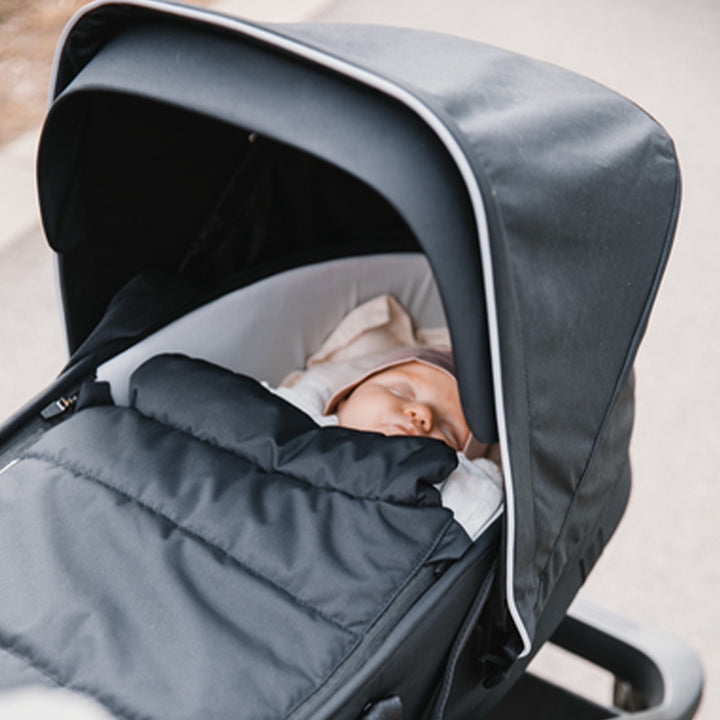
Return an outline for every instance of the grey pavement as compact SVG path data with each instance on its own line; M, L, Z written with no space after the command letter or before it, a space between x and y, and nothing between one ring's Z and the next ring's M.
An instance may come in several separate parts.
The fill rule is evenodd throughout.
M471 37L561 65L595 79L632 98L664 124L676 141L684 175L684 201L675 247L637 364L637 415L632 447L634 489L626 516L581 593L627 617L664 628L689 642L701 652L707 675L706 697L697 717L703 720L720 718L720 625L716 611L720 586L720 484L716 477L720 461L720 281L720 215L715 212L720 184L720 84L716 78L720 62L720 5L714 0L468 0L339 0L329 3L289 0L260 2L225 0L217 4L228 12L253 19L383 23L426 28ZM0 409L5 415L43 386L63 362L61 332L55 312L51 265L38 229L31 170L33 133L0 152L0 322L4 347L0 363ZM561 652L543 651L535 665L541 673L568 678L592 694L609 692L609 679L568 660Z

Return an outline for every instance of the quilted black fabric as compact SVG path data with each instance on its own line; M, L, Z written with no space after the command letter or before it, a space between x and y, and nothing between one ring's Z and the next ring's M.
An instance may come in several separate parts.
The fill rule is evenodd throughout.
M132 408L103 406L84 409L47 433L0 477L0 643L4 651L53 682L92 694L120 718L283 718L323 685L412 578L428 563L461 555L470 543L432 487L453 469L456 455L440 441L406 437L390 438L338 428L319 428L311 419L252 380L182 356L160 356L140 367L131 382Z

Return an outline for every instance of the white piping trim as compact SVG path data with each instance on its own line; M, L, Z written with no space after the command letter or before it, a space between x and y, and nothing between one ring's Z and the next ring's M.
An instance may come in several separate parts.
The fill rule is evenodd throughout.
M15 458L9 462L3 467L0 470L0 475L1 475L19 462L20 458Z
M506 590L508 609L523 643L521 658L530 652L532 644L515 602L513 585L515 533L516 523L512 474L502 390L503 386L500 353L499 331L489 232L482 194L466 156L447 126L426 105L410 92L384 78L348 62L240 19L190 7L182 7L149 0L124 0L124 4L149 8L189 19L194 19L228 29L238 31L275 47L291 52L383 92L401 102L423 119L439 138L455 162L467 186L474 212L478 231L485 289L490 350L497 422L504 478L507 522L507 575ZM109 4L109 0L98 0L76 14L66 27L61 40L63 45L72 25L81 15L105 4ZM60 52L58 48L52 74L51 91L52 96Z

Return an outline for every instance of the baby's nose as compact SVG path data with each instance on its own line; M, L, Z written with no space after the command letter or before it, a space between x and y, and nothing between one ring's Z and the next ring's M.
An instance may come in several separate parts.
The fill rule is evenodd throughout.
M432 430L433 424L433 415L431 407L424 403L414 403L406 409L405 414L410 417L411 421L423 431L423 432L428 433Z

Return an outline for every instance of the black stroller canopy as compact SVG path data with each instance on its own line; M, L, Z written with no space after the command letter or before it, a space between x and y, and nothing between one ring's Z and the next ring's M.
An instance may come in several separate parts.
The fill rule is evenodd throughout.
M505 600L517 635L510 654L529 649L537 622L561 580L588 572L619 518L629 487L628 445L632 421L631 368L670 247L679 208L680 180L672 142L654 120L632 103L601 86L564 70L467 40L396 28L322 25L259 26L179 6L148 2L97 5L74 21L56 65L55 100L43 132L39 157L40 198L47 237L60 256L60 273L71 347L77 347L98 320L113 291L142 268L181 258L237 163L237 128L271 138L327 162L360 179L393 206L428 257L440 289L453 340L464 407L472 430L481 437L499 433L507 482ZM349 249L338 237L335 255L365 251L357 243ZM204 181L186 184L187 174Z
M482 358L481 368L489 368L480 255L474 236L474 221L461 176L427 125L397 102L367 88L258 46L222 36L211 38L184 25L147 22L113 37L70 83L51 110L40 153L40 184L47 237L62 258L66 313L71 349L75 349L107 305L107 293L147 264L161 262L168 266L187 245L213 203L196 187L201 184L212 199L220 193L212 178L225 178L240 146L237 135L217 126L217 120L254 131L307 151L359 177L390 201L432 257L436 272L464 298L462 305L447 306L450 325L465 326L458 334L468 351L458 357ZM474 396L485 399L475 410L475 427L482 438L495 439L490 373L477 371L476 362L464 371ZM362 242L368 247L343 247L347 238L334 237L335 254L370 250L378 240L368 233ZM73 176L79 165L92 181L78 184ZM169 66L166 58L182 47L183 61ZM468 328L465 306L475 307L473 328ZM194 113L168 112L168 105ZM80 117L95 118L94 122L77 124ZM203 124L202 116L213 118L214 125ZM449 256L446 247L457 249Z

